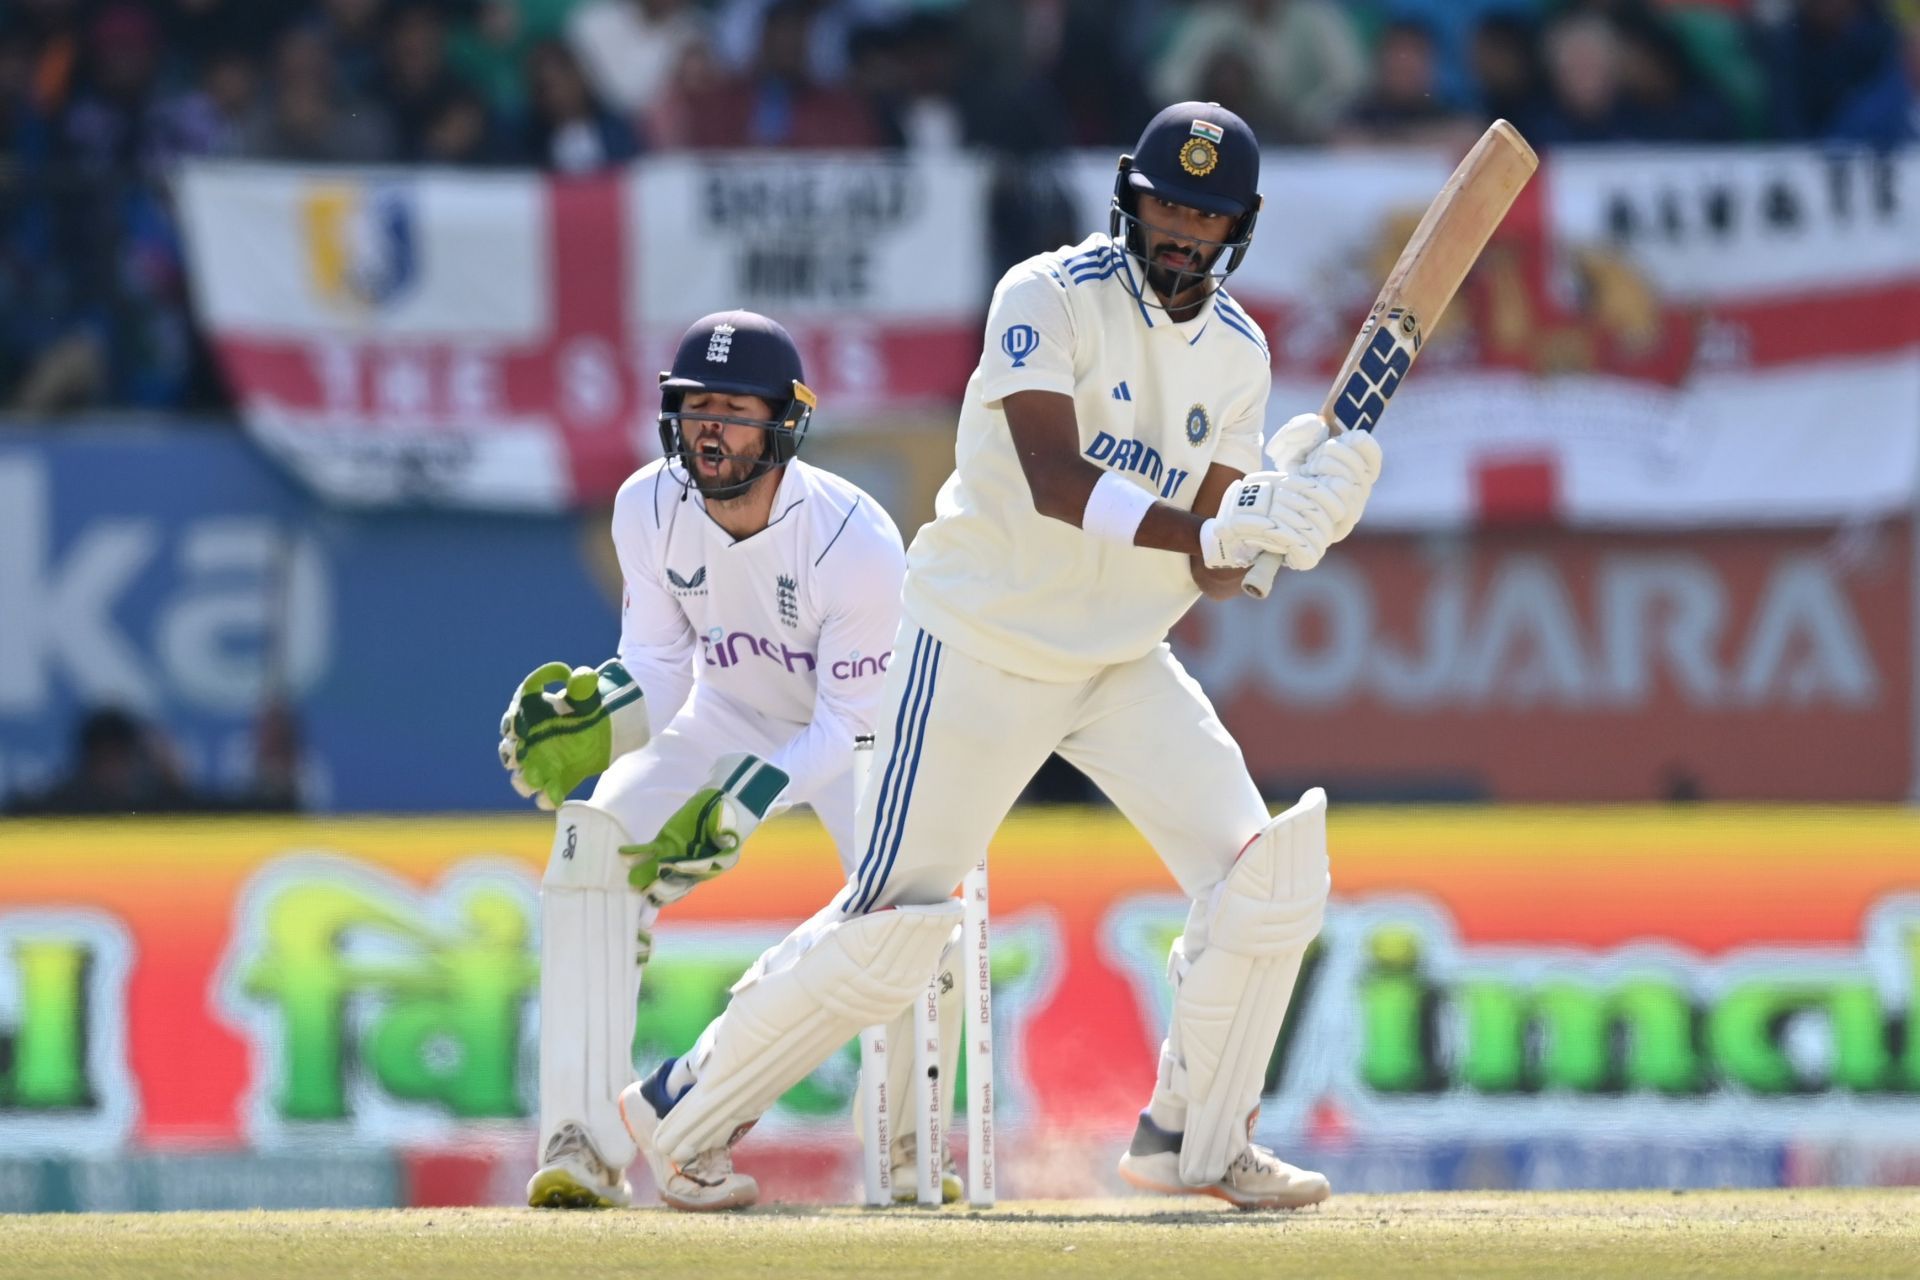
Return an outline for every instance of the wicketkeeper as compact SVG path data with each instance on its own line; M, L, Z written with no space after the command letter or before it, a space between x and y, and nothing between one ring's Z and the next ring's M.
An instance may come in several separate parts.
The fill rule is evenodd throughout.
M522 681L501 723L500 757L520 793L559 813L541 894L540 1167L528 1186L529 1204L544 1207L626 1206L631 1192L624 1173L637 1151L619 1115L618 1097L635 1076L631 1055L640 980L658 910L736 863L742 843L769 813L799 802L812 806L834 839L846 871L854 866L854 744L871 733L898 621L904 555L899 532L879 504L851 483L796 459L816 405L792 338L774 320L741 310L706 316L687 332L662 383L661 439L665 457L633 474L617 493L611 529L625 585L618 655L592 668L550 662ZM735 1207L758 1196L752 1179L732 1172L728 1145L716 1144L703 1160L656 1170L664 1198L682 1208ZM598 774L587 801L566 797Z

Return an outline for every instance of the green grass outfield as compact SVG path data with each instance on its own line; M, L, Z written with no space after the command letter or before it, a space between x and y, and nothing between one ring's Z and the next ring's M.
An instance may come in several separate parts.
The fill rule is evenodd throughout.
M1467 1193L1337 1197L1326 1205L1292 1214L1244 1214L1187 1200L1024 1202L988 1212L770 1208L735 1215L685 1216L656 1209L584 1214L503 1209L0 1216L0 1277L174 1278L391 1276L400 1280L623 1276L699 1280L721 1277L890 1276L1149 1278L1259 1276L1547 1276L1703 1277L1908 1276L1920 1274L1920 1190L1653 1193Z

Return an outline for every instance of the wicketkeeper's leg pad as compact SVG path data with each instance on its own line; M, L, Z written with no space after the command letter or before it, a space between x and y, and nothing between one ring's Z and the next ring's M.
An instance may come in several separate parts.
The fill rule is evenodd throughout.
M618 1095L634 1077L631 1055L640 977L635 941L645 900L629 889L619 847L632 841L620 822L608 812L580 802L565 802L557 811L555 840L541 888L540 1067L541 1150L558 1127L570 1121L581 1124L606 1162L623 1169L637 1154L618 1112Z
M1257 834L1217 889L1199 953L1182 952L1185 972L1177 986L1170 1043L1179 1047L1178 1085L1189 1104L1180 1161L1181 1179L1190 1186L1206 1186L1220 1179L1248 1141L1247 1130L1305 952L1320 929L1330 885L1325 825L1326 795L1316 787Z
M732 1002L701 1040L696 1085L678 1100L655 1130L654 1147L675 1165L723 1144L865 1027L889 1022L922 993L961 916L961 903L949 900L925 906L904 906L839 921L820 929L808 947L785 949L785 965L761 964L736 986Z

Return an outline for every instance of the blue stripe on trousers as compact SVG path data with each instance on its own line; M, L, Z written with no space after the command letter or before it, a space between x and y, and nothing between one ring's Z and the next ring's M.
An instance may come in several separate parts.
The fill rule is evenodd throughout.
M885 856L884 851L897 840L899 827L903 824L910 790L907 784L908 758L915 751L931 702L932 679L940 643L922 632L925 643L919 670L911 674L909 693L902 699L907 728L897 736L889 763L890 772L897 766L897 780L887 800L888 810L883 819L877 812L875 829L868 854L859 871L860 890L853 908L857 913L868 910L876 892L875 877Z
M869 909L887 882L902 842L927 726L929 720L943 647L939 641L934 640L925 683L925 704L915 729L911 765L907 771L900 805L885 863L877 879L864 895L863 911Z
M923 675L922 666L928 639L923 631L916 635L910 663L907 684L903 691L896 717L894 739L875 803L875 818L868 846L855 873L855 881L863 884L869 868L876 860L877 851L883 843L882 834L888 822L891 809L890 797L897 769L904 778L903 745L909 736L906 729L917 686Z

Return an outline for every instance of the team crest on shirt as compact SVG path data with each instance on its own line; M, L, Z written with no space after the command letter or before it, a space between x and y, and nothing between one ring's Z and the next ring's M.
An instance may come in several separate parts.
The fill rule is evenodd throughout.
M797 599L797 582L793 577L784 574L777 576L776 589L776 602L781 622L790 628L796 628L798 624Z
M1188 411L1185 428L1188 443L1196 447L1204 443L1209 434L1211 426L1210 418L1204 405L1196 403Z

